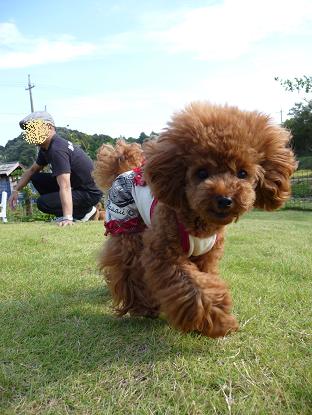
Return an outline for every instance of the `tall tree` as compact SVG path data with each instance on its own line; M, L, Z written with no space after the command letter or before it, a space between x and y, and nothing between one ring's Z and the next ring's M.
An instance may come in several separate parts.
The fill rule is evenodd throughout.
M306 103L298 103L290 110L289 114L292 117L288 119L283 123L283 126L290 130L292 134L293 138L293 144L295 151L297 155L306 155L312 153L312 100Z
M275 79L275 80L280 82L281 86L283 86L286 91L288 91L292 92L296 90L298 92L302 91L302 90L306 93L308 93L312 91L312 76L308 76L304 75L303 77L299 78L295 77L294 79L288 79L284 80L278 77L273 78Z
M292 132L293 140L293 145L297 155L302 155L311 154L312 150L312 100L305 98L303 102L297 103L294 106L289 112L290 118L285 121L282 125ZM291 92L295 91L299 92L302 91L307 94L312 91L312 76L308 76L304 75L303 77L291 79L282 79L276 76L274 79L279 82L284 89Z
M33 145L29 145L22 137L20 134L19 136L12 140L8 141L5 147L4 154L4 161L9 162L18 161L23 164L27 167L31 165L34 161L36 157L36 147Z
M5 160L5 147L1 146L0 147L0 162L4 162Z

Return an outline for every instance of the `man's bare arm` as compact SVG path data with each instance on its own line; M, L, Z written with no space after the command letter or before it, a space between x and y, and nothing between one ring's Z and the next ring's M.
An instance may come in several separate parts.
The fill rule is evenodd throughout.
M43 166L39 165L35 162L29 169L25 171L20 179L17 184L9 199L8 204L11 209L15 209L16 207L18 196L18 192L24 188L29 182L33 174L37 173L43 169Z

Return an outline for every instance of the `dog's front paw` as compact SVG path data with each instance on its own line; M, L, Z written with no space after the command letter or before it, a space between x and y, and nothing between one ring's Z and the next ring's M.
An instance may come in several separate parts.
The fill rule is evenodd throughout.
M213 338L226 336L232 332L237 331L239 327L239 325L236 319L233 315L225 313L223 310L217 307L212 307L209 317L206 321L202 334L206 335Z
M132 317L144 317L148 318L155 319L159 317L159 308L157 307L151 308L139 307L130 310L129 313L131 316Z

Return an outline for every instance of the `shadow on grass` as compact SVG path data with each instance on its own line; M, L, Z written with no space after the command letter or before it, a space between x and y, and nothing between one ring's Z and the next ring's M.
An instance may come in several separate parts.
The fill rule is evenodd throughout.
M0 394L5 402L27 394L48 384L61 381L74 373L91 373L99 369L108 373L121 368L129 369L152 364L160 360L173 360L177 355L196 354L196 349L177 332L169 327L165 321L157 319L132 318L128 317L118 318L114 316L109 303L110 296L106 289L93 289L89 290L52 292L45 297L35 297L23 301L17 300L5 302L0 305L0 326L2 334L0 342L3 353L0 362L2 374L0 372ZM208 347L206 342L205 353Z

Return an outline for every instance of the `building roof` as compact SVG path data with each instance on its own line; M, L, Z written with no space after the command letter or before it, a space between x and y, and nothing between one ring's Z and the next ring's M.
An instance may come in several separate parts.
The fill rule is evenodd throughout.
M23 166L18 162L12 162L8 163L0 163L0 175L4 175L9 176L15 169L19 168L23 168Z

